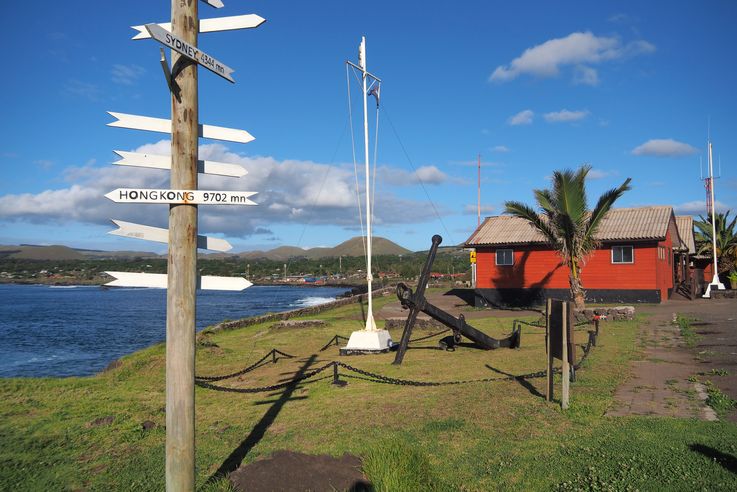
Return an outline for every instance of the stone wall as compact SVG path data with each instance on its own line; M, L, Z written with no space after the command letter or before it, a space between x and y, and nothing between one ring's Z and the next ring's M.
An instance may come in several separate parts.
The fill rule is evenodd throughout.
M295 317L304 316L315 315L334 308L352 304L357 304L365 301L366 295L362 294L336 300L322 304L299 309L276 313L270 313L263 315L245 318L239 320L222 322L207 328L202 332L215 332L236 329L263 323L287 320ZM374 297L387 295L394 291L395 287L391 286L373 291Z

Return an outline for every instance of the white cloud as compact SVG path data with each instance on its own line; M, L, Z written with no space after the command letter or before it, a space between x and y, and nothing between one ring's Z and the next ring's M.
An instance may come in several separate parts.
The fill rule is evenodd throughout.
M402 169L383 166L378 169L378 179L388 184L396 186L402 186L422 184L430 184L437 185L449 182L459 184L463 182L461 179L455 178L449 176L434 165L422 166L411 172Z
M596 180L597 179L603 179L608 177L617 175L619 173L615 171L609 171L600 169L592 168L587 175L587 178Z
M573 83L577 85L586 85L595 86L599 84L598 73L596 69L582 65L575 66L574 72Z
M531 124L534 118L534 112L528 109L520 112L512 116L508 120L508 124L512 126L523 125Z
M705 200L695 200L676 205L674 207L674 213L681 215L701 215L706 216L707 213ZM726 204L716 200L716 211L723 213L730 209Z
M198 188L213 190L255 191L259 193L252 198L259 206L203 206L199 208L199 223L203 233L220 233L235 237L244 237L257 234L277 223L328 224L357 229L358 225L354 172L349 166L331 166L310 161L290 160L278 161L271 157L253 156L240 156L221 144L200 145L199 154L201 159L240 164L247 168L248 174L240 179L218 176L200 175ZM119 187L140 188L169 188L169 172L120 166L95 167L90 165L68 168L63 177L70 185L63 189L49 190L34 194L29 193L0 196L0 221L21 220L36 223L68 223L109 224L109 219L115 218L165 228L168 215L165 205L116 204L105 198L104 194ZM402 224L422 222L435 219L435 211L425 202L402 199L390 193L377 191L374 213L376 224ZM165 155L169 153L170 142L166 140L140 147L134 151ZM417 175L430 181L440 179L441 172L428 167L418 169Z
M490 81L497 82L506 82L525 74L540 77L553 77L559 75L561 67L570 66L582 66L583 73L577 77L582 81L592 82L598 80L598 76L594 79L591 72L586 73L587 65L625 58L632 56L653 52L656 47L645 41L635 41L625 44L617 37L596 36L591 31L570 33L567 37L552 39L527 49L507 66L501 65L496 68L490 77Z
M463 209L463 215L477 215L478 211L478 204L466 204ZM486 215L486 216L490 215L494 213L497 208L492 205L484 205L482 204L480 208L482 216Z
M146 73L146 70L141 66L133 64L130 65L114 64L111 73L112 77L111 78L113 82L124 85L133 85L140 77Z
M568 111L570 110L564 109L563 110L544 114L544 119L548 122L552 123L565 122L572 122L579 121L585 118L590 114L588 110Z
M510 150L507 146L503 145L498 145L492 148L492 152L506 153L510 152Z
M671 139L651 139L632 150L632 155L643 156L668 157L679 157L696 153L697 149L688 144Z
M99 101L102 93L100 87L94 84L84 82L74 79L70 79L62 86L62 91L63 95L82 97L94 102Z

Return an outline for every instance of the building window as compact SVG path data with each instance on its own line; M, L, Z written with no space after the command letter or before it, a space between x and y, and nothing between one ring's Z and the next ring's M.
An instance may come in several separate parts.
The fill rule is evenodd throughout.
M496 265L514 265L513 251L512 249L496 249Z
M633 246L612 246L612 263L616 264L619 263L634 263L634 259Z

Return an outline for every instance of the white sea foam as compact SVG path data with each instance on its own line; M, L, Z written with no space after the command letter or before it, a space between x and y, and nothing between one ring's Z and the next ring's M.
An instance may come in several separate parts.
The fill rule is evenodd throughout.
M319 305L334 301L336 299L333 297L324 297L310 296L298 300L292 305L300 307L310 307Z

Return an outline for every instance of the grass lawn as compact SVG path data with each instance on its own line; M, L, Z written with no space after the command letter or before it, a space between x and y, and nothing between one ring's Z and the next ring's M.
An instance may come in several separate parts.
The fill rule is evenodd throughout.
M196 388L197 484L203 490L229 490L222 472L284 449L316 454L354 453L364 460L364 471L378 490L652 490L737 490L737 425L665 418L605 418L615 387L627 377L629 362L638 353L637 322L603 322L599 341L571 386L571 408L565 412L543 398L545 378L427 387L381 384L356 377L341 368L341 379L349 382L344 388L331 385L332 371L327 371L296 387L251 395ZM57 379L0 379L0 490L164 490L164 345L158 345L123 358L119 367L93 377ZM270 323L214 333L207 338L216 345L197 349L197 374L216 375L239 371L275 348L298 357L267 364L243 376L213 383L233 388L252 388L289 380L297 371L307 372L335 360L390 377L426 381L454 381L530 373L545 368L544 338L540 329L523 327L522 349L486 351L460 347L455 352L409 349L401 367L391 366L394 354L340 357L336 347L318 352L335 334L346 336L363 325L360 305L350 305L313 316L328 322L324 327L273 330ZM509 333L512 319L485 318L469 322L494 337ZM377 298L376 310L394 298ZM584 344L587 333L579 331L576 342ZM143 430L144 421L154 422L155 428ZM417 345L434 347L435 339Z

